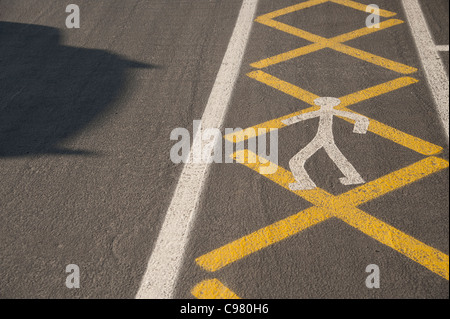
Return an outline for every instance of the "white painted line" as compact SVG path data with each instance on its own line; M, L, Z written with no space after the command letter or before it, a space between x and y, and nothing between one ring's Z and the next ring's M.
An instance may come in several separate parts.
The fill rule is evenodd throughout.
M447 143L449 136L449 80L445 70L444 66L437 49L418 0L401 0L415 41L428 83L436 104L438 114L440 118L447 137Z
M209 164L196 164L189 161L184 167L160 232L136 297L140 299L165 299L172 298L191 228L197 212L199 200L209 169ZM225 116L235 83L237 79L255 15L258 0L243 0L237 21L201 120L203 128L221 128ZM201 143L201 133L196 131L193 144Z
M449 50L449 45L437 45L436 48L438 51L444 51L448 52Z

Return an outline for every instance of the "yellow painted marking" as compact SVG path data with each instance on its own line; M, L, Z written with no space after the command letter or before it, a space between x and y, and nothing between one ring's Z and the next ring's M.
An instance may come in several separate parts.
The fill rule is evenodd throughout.
M315 43L298 49L289 51L251 64L252 67L262 68L282 62L326 48L332 49L336 51L388 69L403 74L410 74L418 71L417 69L398 62L393 61L346 45L335 41L323 38L297 28L289 26L283 23L270 21L270 22L263 23L279 30L302 38ZM346 36L350 37L350 34Z
M200 257L196 259L196 263L207 271L213 272L224 267L253 253L274 244L298 233L331 217L333 217L322 209L317 207L312 207L296 214L257 231Z
M364 27L360 29L356 30L331 38L330 41L341 43L345 42L364 36L398 25L402 24L405 22L404 21L397 19L389 19L373 26L373 28Z
M268 19L270 20L260 19L259 18L255 20L255 21L278 30L304 39L311 42L317 42L315 43L323 42L325 43L328 39L325 38L314 34L304 30L294 27L284 23L273 20Z
M305 47L289 51L251 64L253 67L262 68L323 49L326 47L334 50L379 66L404 74L416 73L417 69L352 47L343 44L341 43L394 26L404 22L395 18L378 24L378 28L364 28L329 39L316 35L306 31L286 24L272 19L280 16L327 2L323 0L312 0L269 13L258 17L255 21L281 31L304 39L314 43ZM345 0L329 0L336 3L359 10L363 9L364 13L367 6L353 1ZM380 10L380 15L386 17L391 17L397 14L384 10Z
M216 271L255 252L281 241L321 222L333 218L338 218L379 242L399 252L449 281L449 256L423 243L357 208L361 204L368 202L446 168L450 165L447 161L434 157L430 157L409 166L370 182L338 196L334 196L319 188L311 190L293 191L289 190L289 184L295 181L292 173L246 150L235 153L236 160L259 173L262 165L276 167L275 173L263 175L269 179L313 204L314 206L259 230L210 252L196 259L197 264L209 271ZM329 48L348 55L403 74L415 73L417 69L343 44L344 42L404 23L400 20L392 19L380 23L377 28L363 28L328 39L274 20L277 17L324 3L329 1L355 9L366 12L367 6L351 0L311 0L260 16L255 21L311 42L313 43L251 64L251 66L260 69L298 57ZM237 143L264 133L268 130L278 129L287 126L280 121L294 116L315 111L319 109L313 102L318 96L264 72L254 71L246 75L254 79L303 101L312 106L305 109L243 130L226 136L227 140ZM425 155L433 155L441 152L442 148L388 126L375 120L370 119L369 131ZM403 77L340 98L341 102L337 109L358 114L346 107L362 101L381 95L418 82L415 78ZM191 292L198 298L238 297L217 279L200 282ZM397 14L386 10L379 10L382 17L391 17Z
M191 291L192 295L199 299L241 299L237 295L224 285L217 279L213 279L209 280L205 280L196 285Z
M343 206L350 206L355 207L361 205L407 185L415 182L427 176L447 168L449 165L448 161L435 157L428 157L410 166L408 166L360 186L345 193L339 196L339 201L341 201Z
M254 71L247 74L247 76L263 83L271 87L287 94L305 102L311 105L314 105L314 100L320 97L299 87L284 81L280 79L269 74L259 70L260 71Z
M367 35L404 23L404 21L396 19L390 19L377 25L378 28L369 28L365 27L351 32L328 39L323 38L319 41L309 45L296 49L250 64L252 67L259 68L263 68L295 58L312 53L322 49L328 47L334 43L341 43L363 36ZM314 40L311 36L307 35L310 40ZM411 68L407 71L412 71L417 69ZM386 64L393 62L388 60L387 60ZM405 70L404 66L401 70Z
M271 120L237 132L225 135L224 138L229 141L235 143L239 143L248 139L265 134L270 130L274 130L282 128L287 126L281 121L291 117L310 112L318 110L319 109L318 105L313 107L310 107L301 111L290 114L279 118L274 120Z
M275 119L262 123L235 133L226 135L225 139L237 143L241 142L249 138L259 136L258 129L279 129L286 126L282 121L291 117L318 110L318 106L314 105L314 101L318 96L299 87L284 81L262 71L260 70L251 72L247 75L252 78L313 106L312 107ZM369 131L380 136L419 153L428 156L437 154L442 152L443 148L403 132L372 119L370 119ZM411 77L402 77L397 79L356 92L340 98L341 103L336 109L360 114L347 108L346 107L410 85L419 81ZM355 121L345 118L341 118L352 123Z
M366 12L367 5L364 5L353 1L347 0L311 0L297 4L262 15L255 20L263 19L262 20L274 19L281 16L308 8L328 2L332 2L358 10ZM380 16L387 18L394 17L396 13L386 10L380 9Z
M339 98L342 102L336 109L342 109L348 106L391 92L418 82L419 81L411 77L402 77L382 84L377 85ZM295 85L284 81L263 71L259 70L248 73L247 76L280 91L315 107L314 100L320 96L318 96Z
M335 211L335 216L339 218L343 221L383 244L397 251L447 280L449 280L449 256L432 247L425 244L368 214L356 208L349 208L347 209L340 209Z
M410 85L418 82L418 80L414 78L410 77L402 77L368 88L364 89L360 91L353 93L347 95L339 98L342 103L336 109L342 109L345 107L350 106L363 101L385 94L399 89Z
M322 202L328 202L332 200L333 196L324 190L320 188L316 188L309 190L305 190L291 191L294 193L313 204L320 207ZM240 163L250 168L259 172L259 168L264 162L265 166L269 161L260 157L254 153L248 150L242 150L244 151L239 151L234 154L234 158ZM289 184L296 182L291 172L275 164L274 166L278 168L274 172L274 174L268 174L264 176L270 179L285 189L289 190Z
M414 151L426 156L435 155L442 152L443 148L434 144L400 131L396 129L375 120L369 118L370 124L368 130L371 132L391 141L408 148ZM347 118L339 117L346 121L354 124L354 121ZM359 114L355 112L344 107L342 110L351 112Z
M385 68L402 74L410 74L418 71L417 69L385 58L354 48L348 46L340 43L329 43L328 47L337 51L354 57L365 61Z
M445 160L434 157L430 157L373 181L341 195L334 196L319 188L311 190L291 191L311 203L315 206L264 228L204 255L196 259L197 264L209 271L216 271L233 262L300 232L305 229L332 217L336 217L381 243L399 252L437 274L449 280L449 256L425 244L355 207L417 181L432 174L447 168L450 164ZM289 191L289 184L295 181L292 173L279 166L275 173L263 175ZM235 158L251 169L259 173L259 167L263 161L255 154L246 150L235 153Z
M287 61L294 58L309 54L310 53L318 51L326 47L326 44L322 42L318 42L296 49L271 57L262 60L254 63L250 64L252 67L260 69L283 62Z
M358 2L353 1L349 0L329 0L335 3L339 4L358 10L365 12L366 12L367 5L358 3ZM396 15L396 13L389 11L381 9L380 10L379 12L380 16L388 18Z
M269 13L263 15L257 18L256 21L263 20L267 20L277 18L277 17L291 13L304 9L324 3L331 1L329 0L312 0L304 2L294 5Z

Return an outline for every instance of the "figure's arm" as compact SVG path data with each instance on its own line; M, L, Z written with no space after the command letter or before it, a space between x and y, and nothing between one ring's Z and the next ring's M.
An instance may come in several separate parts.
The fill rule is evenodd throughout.
M287 125L291 125L299 122L302 121L314 118L319 116L319 112L317 111L312 111L314 112L310 112L298 115L281 121L283 124Z
M346 111L334 110L335 111L333 113L337 116L343 117L351 119L355 121L355 123L353 131L355 133L362 134L366 134L367 131L370 123L370 120L366 117L361 115Z

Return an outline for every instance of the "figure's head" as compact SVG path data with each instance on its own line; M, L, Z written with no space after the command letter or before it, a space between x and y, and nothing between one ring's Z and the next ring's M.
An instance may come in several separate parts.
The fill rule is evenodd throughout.
M332 97L322 97L315 99L314 102L317 105L321 107L321 109L328 110L332 110L333 108L341 103L340 99Z

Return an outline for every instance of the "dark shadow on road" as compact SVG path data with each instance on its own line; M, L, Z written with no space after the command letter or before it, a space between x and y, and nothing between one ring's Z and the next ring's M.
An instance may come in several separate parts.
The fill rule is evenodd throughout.
M119 96L125 85L126 69L131 68L155 68L156 66L129 61L107 51L96 50L65 46L60 44L60 33L57 29L43 26L4 22L0 22L0 157L15 157L36 154L91 154L91 151L65 149L57 144L83 129L97 117L113 106L112 102Z

